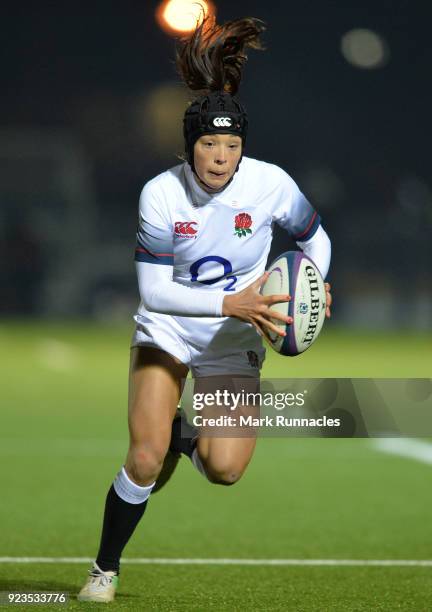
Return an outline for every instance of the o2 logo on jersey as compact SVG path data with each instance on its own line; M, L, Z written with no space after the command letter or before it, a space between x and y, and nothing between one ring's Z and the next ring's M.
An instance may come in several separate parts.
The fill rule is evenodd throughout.
M198 222L190 221L185 222L181 221L176 221L174 227L174 231L176 236L183 238L194 238L198 230L193 227L198 225Z
M213 256L207 256L200 259L193 263L190 267L191 281L202 283L200 284L212 285L224 279L229 283L224 287L224 291L235 291L234 285L237 283L237 277L231 274L233 270L232 265L230 261L220 256L215 255ZM221 271L221 265L223 268L223 274L219 274L217 277L205 278L212 275L211 274L216 267L210 263L217 264L216 269ZM199 278L200 274L200 268L201 270L201 278Z

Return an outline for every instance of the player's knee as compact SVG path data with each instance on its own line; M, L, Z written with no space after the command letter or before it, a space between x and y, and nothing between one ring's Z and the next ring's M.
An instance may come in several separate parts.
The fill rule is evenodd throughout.
M224 468L208 467L206 465L206 471L208 480L214 484L218 484L226 486L230 486L234 484L242 477L243 471L238 469L228 467Z
M151 445L138 445L130 448L127 461L127 470L132 479L138 484L143 486L155 481L161 470L166 452L166 449Z

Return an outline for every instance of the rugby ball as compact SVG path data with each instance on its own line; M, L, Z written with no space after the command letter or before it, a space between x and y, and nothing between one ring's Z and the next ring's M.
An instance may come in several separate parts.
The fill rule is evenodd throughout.
M293 323L289 324L273 319L274 323L286 331L286 336L281 336L268 330L272 348L281 355L290 356L295 356L307 350L317 338L322 328L325 319L326 301L326 294L324 282L319 271L311 259L299 251L288 251L276 258L267 270L271 273L261 290L262 295L283 294L288 294L292 297L290 302L276 304L270 307L282 314L293 317Z

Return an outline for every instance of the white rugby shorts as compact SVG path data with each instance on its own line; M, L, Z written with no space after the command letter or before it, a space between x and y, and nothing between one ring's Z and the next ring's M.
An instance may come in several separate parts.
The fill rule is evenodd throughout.
M135 317L136 327L132 338L131 347L148 346L159 348L174 356L189 368L194 378L218 375L233 375L258 377L266 354L261 339L252 325L233 318L185 317L177 317L156 313L139 312Z

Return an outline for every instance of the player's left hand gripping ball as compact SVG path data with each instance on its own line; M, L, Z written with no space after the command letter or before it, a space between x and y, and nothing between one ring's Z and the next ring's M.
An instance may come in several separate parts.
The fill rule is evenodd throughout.
M329 318L331 317L331 312L330 308L332 303L331 286L330 283L325 282L324 285L326 293L326 317Z

